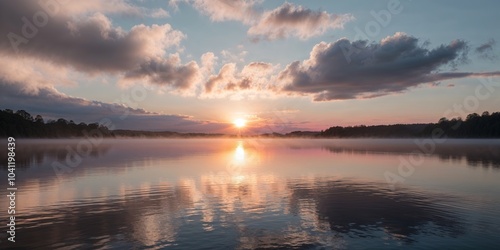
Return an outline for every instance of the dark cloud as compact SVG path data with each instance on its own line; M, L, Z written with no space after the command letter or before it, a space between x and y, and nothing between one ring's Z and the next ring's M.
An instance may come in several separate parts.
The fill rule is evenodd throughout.
M288 92L313 95L315 101L323 101L360 98L368 98L386 95L392 93L401 92L424 83L435 82L447 79L475 76L475 77L500 75L499 72L483 73L453 72L440 72L445 65L453 68L467 60L468 45L464 41L456 40L446 45L441 45L434 49L428 49L419 44L419 39L402 33L397 33L393 36L387 37L379 43L369 43L365 41L350 41L344 38L332 43L323 42L316 45L310 54L310 58L302 62L297 61L290 64L279 74L278 78L284 85L283 90Z
M175 66L175 64L168 60L151 60L143 63L132 69L125 74L125 79L145 79L149 82L161 85L165 83L169 83L169 85L175 89L184 90L188 89L193 86L193 84L199 80L200 74L200 69L197 63L193 62L183 65Z
M45 1L0 1L0 33L2 37L0 41L0 54L34 58L64 67L70 67L78 71L92 74L97 73L108 73L121 75L128 71L127 78L142 78L146 76L154 83L184 88L193 84L185 79L196 79L198 67L194 61L183 66L174 56L167 58L163 57L168 49L177 47L185 35L181 32L173 29L169 24L148 26L142 25L133 26L129 31L124 31L119 27L115 27L107 17L100 13L72 15L70 3L64 6L57 4L47 10L41 4Z
M494 53L494 50L493 50L496 44L496 42L494 39L490 39L485 43L475 48L475 52L479 57L483 59L494 60L498 58Z
M291 36L295 36L304 39L323 34L330 29L336 29L343 28L344 24L349 21L354 19L352 15L348 14L344 14L338 15L330 14L324 11L314 11L299 5L295 5L287 2L271 11L264 12L259 20L248 30L248 34L255 40L263 39L268 40L273 40L286 38Z
M115 128L120 129L169 131L184 132L221 132L232 125L227 124L195 120L188 116L180 115L167 115L147 111L143 109L127 107L121 104L116 104L88 100L65 95L50 87L39 87L36 93L28 92L24 91L19 84L13 84L0 80L0 87L2 91L0 95L0 108L4 109L7 108L15 110L25 110L29 112L33 115L41 114L46 120L62 118L78 122L98 122L104 119L109 119Z

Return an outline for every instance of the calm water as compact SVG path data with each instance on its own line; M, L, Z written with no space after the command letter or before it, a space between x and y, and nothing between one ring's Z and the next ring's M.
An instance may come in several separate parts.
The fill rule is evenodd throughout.
M93 146L82 140L22 140L17 142L17 224L16 243L6 245L6 232L0 236L2 246L48 249L98 248L107 249L253 249L257 248L300 249L443 249L496 249L500 244L500 140L448 140L442 144L419 146L412 140L374 140L250 139L119 139L102 141ZM6 149L1 150L1 197L6 193ZM0 204L2 225L6 222L7 199L2 198Z

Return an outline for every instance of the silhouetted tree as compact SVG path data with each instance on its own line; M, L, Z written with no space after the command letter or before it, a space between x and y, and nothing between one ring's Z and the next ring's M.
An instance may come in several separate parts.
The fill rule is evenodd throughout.
M37 115L35 118L35 122L40 124L41 122L43 125L44 122L43 117L41 115Z
M0 110L0 137L7 137L9 136L20 137L77 137L84 136L84 131L90 132L95 129L100 131L103 136L111 136L112 134L107 127L95 123L89 124L81 123L77 125L72 121L68 121L65 119L61 118L56 121L50 120L45 124L42 115L37 115L34 119L29 113L24 110L20 110L14 113L12 110Z
M19 110L15 113L20 116L24 119L29 121L33 121L33 117L30 115L32 114L30 114L24 110Z
M469 114L464 122L460 117L449 120L444 117L439 119L438 123L424 124L404 124L388 125L366 126L345 127L335 126L328 129L320 133L320 137L433 137L433 131L443 131L445 136L451 138L500 138L500 112L491 113L487 112L483 112L481 116L476 113Z

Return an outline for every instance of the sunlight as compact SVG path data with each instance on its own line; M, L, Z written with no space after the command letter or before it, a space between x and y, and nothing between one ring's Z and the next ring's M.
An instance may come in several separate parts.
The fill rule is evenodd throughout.
M243 146L242 142L238 142L238 145L235 150L234 155L234 160L237 164L241 165L245 163L245 150Z
M242 128L245 127L246 124L246 120L241 118L239 118L233 121L234 125L238 128Z

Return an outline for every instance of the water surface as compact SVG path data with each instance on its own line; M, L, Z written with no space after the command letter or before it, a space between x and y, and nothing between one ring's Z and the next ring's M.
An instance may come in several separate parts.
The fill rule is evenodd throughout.
M19 140L16 147L18 200L16 244L8 246L47 249L97 248L110 249L247 249L266 248L289 249L425 249L429 248L492 249L500 245L500 142L496 140L449 140L439 143L419 142L412 139L389 140L367 139L340 140L334 139L116 139L91 142L76 139L72 140ZM1 176L7 177L5 158L1 158ZM0 207L8 207L6 199L1 199ZM7 235L2 233L0 244L5 244ZM7 185L2 180L0 189L5 192ZM6 212L1 211L2 221L7 221Z

